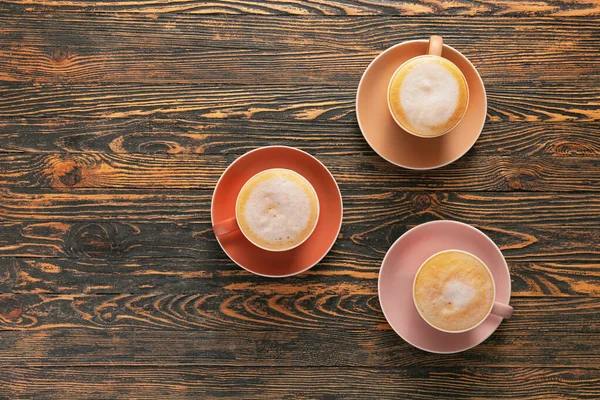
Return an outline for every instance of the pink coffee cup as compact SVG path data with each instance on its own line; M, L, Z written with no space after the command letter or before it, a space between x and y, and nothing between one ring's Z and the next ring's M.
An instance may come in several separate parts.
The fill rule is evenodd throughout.
M492 274L488 267L481 259L470 253L462 250L448 249L434 254L425 260L418 269L413 282L413 289L412 291L413 301L419 314L427 324L440 331L448 333L462 333L470 331L474 329L483 323L487 319L490 314L496 315L502 318L507 319L511 317L513 312L513 307L509 305L496 301L493 301L484 316L475 324L463 330L448 330L438 327L428 320L419 308L415 294L417 279L424 266L432 259L440 255L440 254L452 252L463 253L472 257L479 261L485 268L489 274L493 289L493 298L496 299L496 285Z

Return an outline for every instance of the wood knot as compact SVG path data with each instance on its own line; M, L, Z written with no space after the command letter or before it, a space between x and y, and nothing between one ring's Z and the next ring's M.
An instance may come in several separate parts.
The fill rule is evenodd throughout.
M142 143L138 146L138 151L145 153L158 153L177 154L182 153L186 150L182 146L177 143L172 141L160 140L153 141Z
M101 319L105 322L113 322L116 318L116 317L113 313L109 312L106 312L101 315Z
M76 186L82 179L82 171L80 167L76 163L72 161L65 161L65 162L58 164L56 170L55 170L59 180L64 185L69 187Z
M414 197L413 201L414 209L417 212L422 212L427 210L431 207L432 201L431 196L430 196L426 194L418 194L418 195Z
M96 167L95 160L80 156L74 156L50 155L43 160L48 166L44 171L50 180L51 185L54 187L74 187L82 184L85 178L89 176L92 169Z
M539 179L536 175L535 171L529 171L522 168L517 168L515 172L507 176L508 185L511 190L531 190L534 188L537 181Z
M574 143L564 140L560 140L552 144L549 150L553 155L570 156L592 156L597 155L593 145L585 143Z
M21 315L22 309L19 304L17 299L15 295L9 294L0 294L0 318L5 320L10 321L18 319Z
M59 47L55 49L54 50L51 57L53 62L57 64L61 64L68 60L71 54L68 48L66 47Z
M122 236L127 234L129 231L126 226L122 227L118 227L113 224L83 223L79 223L72 226L65 238L65 253L79 257L84 256L90 258L113 259L120 258L127 249Z

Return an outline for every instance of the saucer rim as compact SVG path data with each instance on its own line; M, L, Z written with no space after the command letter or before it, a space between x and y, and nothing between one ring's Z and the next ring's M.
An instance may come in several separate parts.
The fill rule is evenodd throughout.
M444 44L442 45L455 51L469 63L476 73L482 85L484 97L485 111L483 120L478 134L472 144L462 153L452 160L443 164L437 165L430 167L414 167L405 165L391 160L383 155L372 145L364 131L360 118L360 114L358 110L358 101L364 79L371 68L384 54L397 48L415 42L427 43L428 39L417 39L402 42L392 46L384 50L375 57L369 64L363 73L359 82L355 99L355 112L358 125L362 135L367 143L375 153L385 160L395 165L409 170L424 171L442 168L455 162L469 152L478 140L484 128L487 117L488 105L486 88L479 72L469 59L462 53L451 46ZM427 141L430 138L419 138ZM455 127L445 134L449 134ZM470 97L470 88L469 95Z
M449 220L436 220L423 223L412 228L405 232L391 245L382 261L378 277L378 297L382 312L387 322L397 335L412 346L423 351L436 354L455 354L469 350L479 345L487 340L499 327L503 320L502 317L496 326L490 332L486 337L471 346L455 351L434 351L415 344L408 340L391 324L384 307L381 294L381 282L382 272L387 258L391 252L392 248L402 239L411 232L420 227L442 223L458 224L475 231L479 234L483 236L486 240L492 244L499 254L501 258L507 278L509 292L508 297L508 302L509 304L512 294L512 285L509 268L505 258L500 249L492 239L480 230L473 226L459 221ZM456 335L461 335L469 332L464 332L462 333L456 333Z
M305 151L294 147L281 145L270 145L268 146L264 146L253 149L239 156L223 171L216 184L211 201L211 225L214 230L214 203L215 195L221 181L226 174L238 161L254 152L271 148L281 148L289 150L301 152L307 155L320 164L332 179L336 187L341 208L341 216L340 221L335 238L329 247L324 253L316 262L304 269L290 274L280 275L272 275L255 272L247 268L233 259L227 251L226 251L219 238L215 234L215 237L221 248L231 261L243 269L255 275L270 278L284 278L294 276L306 272L316 265L321 262L324 257L329 253L337 241L343 223L344 215L344 209L343 200L339 186L335 178L329 169L319 160L316 157ZM288 250L293 252L298 247Z

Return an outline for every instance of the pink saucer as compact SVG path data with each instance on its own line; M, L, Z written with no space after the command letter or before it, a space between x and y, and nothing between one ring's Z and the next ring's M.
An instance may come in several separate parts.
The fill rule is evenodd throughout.
M476 142L483 128L487 112L487 99L483 82L476 69L466 57L450 46L443 45L442 56L455 64L463 73L468 83L470 100L465 116L457 126L445 135L434 138L420 138L410 134L397 125L388 109L387 94L389 81L398 67L411 58L427 53L428 40L416 40L401 43L389 48L376 57L366 69L359 84L356 99L356 113L359 126L366 141L381 157L396 165L410 169L423 170L438 168L454 162L465 154Z
M441 220L422 224L406 232L391 246L384 259L380 271L378 284L379 298L383 312L388 322L398 335L406 341L419 349L435 353L454 353L467 350L483 342L495 331L502 321L501 317L490 315L481 325L470 331L463 333L446 333L436 330L421 318L414 304L412 293L413 281L416 273L421 264L432 255L442 250L455 249L467 251L480 258L489 268L496 282L496 300L509 305L511 290L511 282L508 267L500 250L488 236L472 226L458 222Z
M235 206L238 194L245 182L257 173L270 168L284 168L296 171L307 179L313 186L319 199L320 215L316 228L310 237L301 245L289 251L272 252L258 248L245 238L241 232L234 232L217 239L223 250L236 264L253 273L268 277L285 277L298 274L307 270L316 264L329 252L336 240L340 230L342 221L343 207L341 194L334 178L324 165L310 154L294 148L283 146L270 146L256 149L241 156L227 168L217 183L211 205L211 220L213 224L230 218L235 217Z

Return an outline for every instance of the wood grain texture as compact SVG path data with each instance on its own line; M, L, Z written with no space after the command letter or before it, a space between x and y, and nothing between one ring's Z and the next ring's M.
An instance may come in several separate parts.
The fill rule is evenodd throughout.
M166 286L171 290L183 293L208 279L236 279L254 281L253 276L238 268L223 254L214 237L209 223L179 222L82 221L78 222L20 222L0 224L1 237L0 248L4 270L0 276L0 289L7 291L76 292L115 292L119 289L127 293L152 290ZM555 223L485 223L473 217L462 220L480 228L499 245L508 261L514 276L513 290L522 295L539 295L598 294L598 268L600 264L598 232L592 215L590 225L557 230ZM346 280L374 284L383 255L395 240L408 229L423 222L437 219L442 207L437 208L414 216L405 216L396 221L391 216L374 225L344 224L339 238L332 250L319 267L307 274L302 282L313 285L337 283ZM328 275L330 280L321 283ZM525 206L522 215L528 211Z
M417 172L398 168L365 149L364 153L357 152L341 155L324 155L319 158L330 170L342 188L384 187L388 190L417 191L425 189L434 190L494 191L600 191L600 158L542 158L532 159L528 157L479 157L472 153L449 166L435 171ZM212 189L225 169L237 156L232 155L136 154L81 153L40 155L24 154L0 154L0 185L7 187L32 188L76 188Z
M319 122L337 120L355 120L355 105L356 87L289 86L279 85L244 86L220 86L179 84L167 85L138 84L102 85L38 85L32 86L16 84L0 87L0 119L18 116L38 117L95 119L122 118L142 116L184 117L191 114L208 119L271 120L298 120ZM543 87L509 85L488 88L488 122L504 121L523 122L548 121L552 122L571 121L590 122L600 120L600 88L596 86L585 87L566 85L553 87L551 91Z
M501 1L485 0L434 1L428 0L417 2L384 0L376 2L361 0L352 1L344 0L328 0L324 1L304 0L296 0L283 2L269 1L213 1L209 3L195 0L183 1L164 0L160 1L139 0L134 2L130 1L98 2L94 0L82 0L63 2L44 0L9 0L4 2L8 12L21 12L60 11L74 13L88 12L103 13L176 14L246 14L269 15L360 15L364 16L385 15L408 15L429 16L433 15L472 16L484 15L515 16L543 15L548 16L596 16L600 14L598 3L592 0L560 1L551 0L541 1L529 1L505 0Z
M222 331L250 331L343 330L391 330L382 314L376 293L363 294L351 286L347 292L331 292L326 289L312 293L301 290L290 293L277 292L277 283L262 293L253 293L246 290L243 283L238 291L235 284L224 293L211 293L167 294L158 292L131 294L90 295L82 294L3 294L0 298L0 330L40 330L60 328L122 329L187 330L208 329ZM532 297L512 297L511 302L516 311L511 319L498 328L522 340L528 336L534 342L542 332L555 339L559 333L575 337L588 335L590 347L597 341L600 301L592 297L557 297L547 296L542 298ZM597 363L599 354L596 347L590 355L590 364ZM572 345L583 344L586 339L581 338ZM338 335L341 342L346 335ZM590 352L591 348L586 347L585 351Z
M28 257L38 258L59 257L76 258L83 261L98 260L117 262L121 260L144 258L167 258L176 257L229 263L217 244L209 222L174 222L98 220L74 222L3 222L0 226L3 232L0 251L4 257ZM588 216L589 224L585 226L564 223L564 229L557 229L555 222L499 222L494 224L473 216L459 219L477 226L497 243L509 262L599 264L597 221L593 216ZM341 234L331 253L334 265L359 269L363 267L378 267L386 251L397 238L407 230L421 223L437 219L450 208L459 206L454 202L449 202L424 212L417 211L415 215L391 215L363 226L358 222L342 226ZM407 204L407 208L416 207L426 201L426 196L418 195L413 204ZM520 214L528 214L529 209L525 205ZM508 212L500 208L498 213ZM533 218L540 215L538 209Z
M221 331L206 329L173 330L75 329L64 327L35 331L1 331L7 346L0 348L0 359L3 364L15 367L64 365L80 367L107 366L126 366L137 367L157 365L170 366L213 366L232 367L243 365L250 367L333 367L344 368L350 366L392 369L397 368L433 368L437 367L458 368L465 365L476 367L518 366L526 364L532 367L576 368L593 367L599 356L592 336L587 333L543 331L536 335L530 331L515 332L502 325L499 331L477 347L462 354L439 355L424 352L409 345L388 328L343 330L339 328L323 329L300 329L293 332L270 330L266 331L242 330ZM156 345L169 342L169 346Z
M48 397L59 399L70 399L71 394L81 399L92 399L100 396L147 399L164 398L235 398L240 397L248 399L333 399L362 398L397 399L400 392L412 399L469 398L517 398L527 400L539 399L584 398L597 398L599 380L596 371L581 369L513 368L467 368L447 369L441 368L417 370L412 368L400 369L388 369L383 376L379 370L365 368L348 370L337 368L217 368L196 367L184 368L125 368L108 366L102 369L40 368L1 368L0 383L5 385L4 394L14 399Z
M469 0L405 2L356 0L222 1L171 0L99 1L8 0L0 4L0 392L0 398L343 398L518 398L600 398L600 200L600 69L600 4L596 0L560 1ZM510 267L514 314L484 343L462 354L442 355L424 353L400 339L385 320L377 297L377 277L384 254L400 235L418 224L439 219L459 220L479 228L500 246ZM274 280L252 275L226 258L212 233L209 210L214 184L230 162L250 149L271 144L293 145L316 155L335 175L344 196L344 223L335 246L319 265L296 277ZM385 163L369 148L358 129L354 107L357 83L369 62L383 50L401 41L424 38L437 33L472 60L485 81L489 105L485 130L473 149L457 163L436 171L410 172Z
M471 366L508 366L597 368L600 358L597 345L599 304L596 298L513 298L511 302L517 311L511 320L504 322L491 338L467 353L448 355L426 354L400 339L386 322L379 308L377 295L355 294L307 293L283 294L275 286L270 293L248 294L243 290L220 295L195 293L180 295L154 293L135 295L12 295L0 297L0 333L6 346L0 349L0 360L14 367L26 365L67 365L76 367L114 365L137 367L145 365L160 365L312 367L372 367L386 370L390 367L460 367L466 363Z
M348 366L392 369L397 368L433 368L437 367L458 368L467 364L472 367L486 367L500 363L506 366L517 367L528 357L541 361L527 363L530 367L579 368L593 367L593 361L599 357L594 350L593 338L585 334L554 333L554 340L549 332L540 333L539 344L532 343L535 335L523 334L522 340L513 332L501 330L477 347L461 355L437 355L423 352L405 343L390 329L344 331L339 329L322 330L272 331L223 332L203 329L182 331L152 330L101 330L57 328L43 331L2 331L3 339L10 347L0 349L0 361L13 367L40 366L102 367L107 365L137 367L157 365L170 366L211 366L234 367L241 364L251 367L308 367L312 368L333 367L343 368ZM569 354L581 360L581 364L574 366ZM352 343L352 347L344 344L344 339ZM522 353L513 350L522 345ZM169 346L156 345L169 342ZM558 346L562 340L564 347Z
M566 19L522 18L517 25L513 18L396 18L248 17L242 18L169 15L155 18L144 15L87 14L59 13L46 15L41 19L35 14L0 13L0 41L11 43L11 47L0 47L0 81L10 82L117 83L241 84L246 85L276 84L319 85L356 88L364 70L375 56L388 47L407 40L424 39L434 33L444 36L446 43L464 53L477 67L489 89L509 85L525 88L535 86L548 92L552 85L581 83L591 87L600 77L600 72L596 66L599 60L597 49L600 45L600 19Z
M196 0L170 0L152 1L148 0L101 2L94 0L78 0L66 2L47 0L7 0L5 6L12 13L20 12L61 11L73 13L89 12L114 14L118 13L161 14L173 13L182 14L236 14L279 15L360 15L366 16L385 15L408 15L429 16L433 15L464 16L492 15L529 16L533 15L558 16L595 16L600 14L598 3L592 0L559 1L555 0L535 1L501 0L443 0L439 1L427 0L418 2L385 0L375 2L366 0L294 0L283 2L269 0L265 1L251 0L247 1L237 0L232 1L222 0L207 2Z
M224 260L214 239L210 225L209 211L211 193L207 191L158 191L151 193L137 191L76 189L61 193L25 189L1 190L0 216L3 220L0 244L3 256L96 258L114 260L147 256L168 258L173 256ZM345 212L341 235L332 253L346 265L359 266L374 260L378 263L392 243L409 228L428 221L440 219L453 219L474 225L489 235L500 247L510 262L545 262L598 263L600 251L597 225L600 205L595 194L518 193L456 193L424 192L404 193L377 191L373 192L344 190Z
M0 258L3 269L0 275L0 291L4 293L57 293L66 294L89 293L128 293L132 294L147 293L159 290L174 294L198 291L215 294L230 290L242 290L247 293L313 293L321 292L340 293L354 292L375 294L377 290L377 281L381 260L374 257L351 257L345 254L360 252L360 248L343 243L317 266L296 279L273 283L248 273L232 263L213 245L210 251L196 251L197 258L161 258L153 255L153 247L144 252L145 258L104 259L99 257L65 258ZM538 297L549 296L581 296L600 297L600 263L539 262L508 261L512 280L512 295L517 296ZM183 244L174 244L174 254ZM139 245L139 253L147 249ZM167 254L164 247L161 255Z
M345 204L344 223L349 228L355 226L367 233L389 228L392 224L422 223L428 218L455 219L490 228L505 225L541 226L548 224L556 228L584 229L597 226L600 204L596 194L574 193L499 193L413 192L401 192L365 186L352 188L346 187L342 190ZM17 188L11 189L1 188L0 193L0 218L6 222L16 222L26 220L38 222L99 222L104 221L149 222L210 223L210 203L213 190L160 190L148 191L111 189L83 189L73 188L65 190Z
M354 157L369 155L372 151L361 134L355 119L326 121L284 120L271 121L215 119L206 119L190 113L183 118L143 117L91 120L60 118L16 118L0 119L0 152L59 153L114 153L223 155L225 159L231 159L231 155L240 155L257 147L276 144L298 147L317 156L328 155L350 155ZM488 156L501 156L528 157L531 161L536 157L586 157L597 158L600 154L600 123L575 121L514 123L509 121L488 121L472 151L473 157ZM335 138L335 147L330 144L332 131Z

